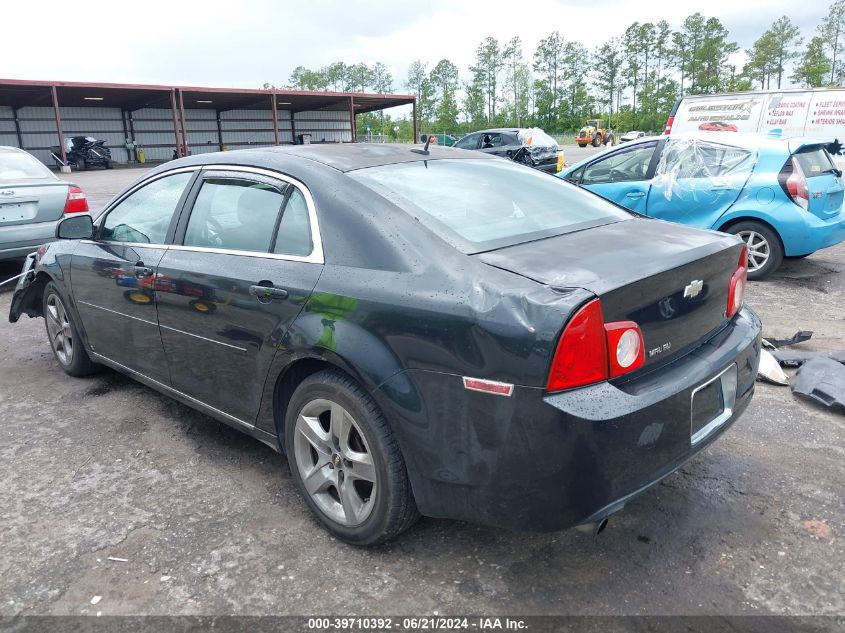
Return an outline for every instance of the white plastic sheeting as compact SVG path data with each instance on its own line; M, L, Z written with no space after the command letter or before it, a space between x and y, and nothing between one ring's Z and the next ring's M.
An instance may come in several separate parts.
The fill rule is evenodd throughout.
M675 197L684 200L695 200L705 191L742 187L757 161L757 153L748 149L716 143L706 140L694 138L669 141L662 153L652 183L668 201Z

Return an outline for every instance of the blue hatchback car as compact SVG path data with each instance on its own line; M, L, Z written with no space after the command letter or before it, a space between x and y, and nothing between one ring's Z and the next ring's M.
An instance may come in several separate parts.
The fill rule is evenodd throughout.
M842 173L835 165L827 149L828 142L803 138L776 140L758 136L724 132L644 138L584 160L562 171L558 176L581 186L633 211L655 218L739 235L748 247L749 279L760 279L777 269L785 257L800 258L845 240Z

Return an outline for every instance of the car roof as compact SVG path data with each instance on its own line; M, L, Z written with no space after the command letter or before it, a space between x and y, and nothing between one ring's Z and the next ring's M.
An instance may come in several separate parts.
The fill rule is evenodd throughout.
M475 131L470 134L485 133L500 133L504 132L511 133L518 133L523 130L528 128L491 128Z
M293 158L300 158L327 166L342 172L371 167L392 164L445 159L495 159L480 152L436 145L429 146L427 155L412 150L421 150L422 145L399 144L335 143L316 144L277 146L224 152L207 153L179 160L179 166L208 163L210 158L216 159L215 162L227 162L230 158L249 159L270 166L276 161Z

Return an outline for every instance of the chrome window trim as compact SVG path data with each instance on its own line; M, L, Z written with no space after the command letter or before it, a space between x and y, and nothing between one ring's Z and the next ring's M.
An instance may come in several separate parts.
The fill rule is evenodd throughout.
M182 172L202 170L216 170L249 173L260 175L285 182L297 188L305 199L308 212L311 232L312 250L308 256L289 255L265 252L244 251L232 249L188 246L177 244L158 244L125 242L106 240L80 240L85 244L110 244L137 247L151 247L193 252L201 252L255 257L286 261L321 264L325 264L323 245L314 201L310 191L305 184L294 178L273 170L247 166L223 164L209 164L184 167L163 172L139 183L128 191L105 210L98 219L98 224L117 204L142 187L160 178Z
M162 172L149 177L135 184L112 202L101 212L94 223L98 228L108 214L128 197L143 187L159 179L180 173L198 171L202 169L202 165L186 166ZM111 243L128 244L125 242L114 242L103 240L102 242Z

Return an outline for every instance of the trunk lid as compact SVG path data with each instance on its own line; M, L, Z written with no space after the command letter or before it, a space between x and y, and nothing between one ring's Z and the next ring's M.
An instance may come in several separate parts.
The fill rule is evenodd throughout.
M476 255L483 263L512 272L549 286L563 288L579 287L592 292L601 299L605 321L633 320L642 328L646 351L646 367L681 355L695 347L724 325L730 281L739 261L742 244L736 237L714 232L697 230L671 223L637 218L564 235L508 247Z
M68 193L68 183L62 181L45 179L36 181L10 182L0 181L0 226L55 221L62 217Z

